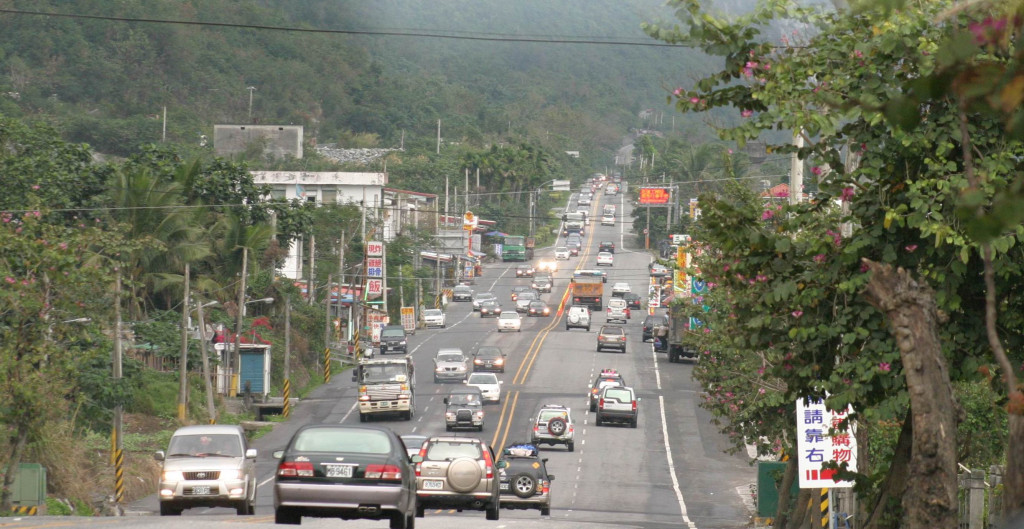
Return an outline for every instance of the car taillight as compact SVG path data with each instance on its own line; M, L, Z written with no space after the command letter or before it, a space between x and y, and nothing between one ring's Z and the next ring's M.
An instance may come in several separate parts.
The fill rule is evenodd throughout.
M542 494L545 494L549 493L550 482L546 480L541 482L541 490Z
M632 410L635 411L637 410L637 402L638 401L634 400L632 402Z
M368 479L397 480L401 480L401 470L396 465L368 464L365 470L364 477Z
M489 450L486 449L482 450L484 458L485 465L486 471L486 478L491 480L494 476L493 467L493 462Z
M311 462L304 462L284 461L279 464L277 472L277 475L281 477L312 477L314 474L313 466Z
M426 443L425 442L418 454L421 459L425 459L427 451ZM420 462L415 464L414 469L415 474L417 477L421 475L421 467L422 463Z
M595 395L598 393L598 389L597 388L593 388L595 389L592 389L592 394L596 394Z
M603 409L605 402L604 398L601 398L599 401L599 407Z

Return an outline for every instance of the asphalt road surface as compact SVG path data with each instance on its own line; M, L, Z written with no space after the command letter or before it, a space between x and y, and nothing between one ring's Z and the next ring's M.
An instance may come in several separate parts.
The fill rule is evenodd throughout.
M469 355L480 345L497 345L508 355L501 402L486 406L485 431L457 434L479 437L496 447L531 438L532 419L541 404L556 403L571 407L576 424L576 451L570 454L564 447L541 447L553 475L551 517L542 517L537 510L501 510L500 521L486 522L482 511L428 510L425 518L415 520L419 527L453 529L487 527L601 528L614 527L729 529L749 526L753 507L749 488L756 480L756 471L746 454L726 455L729 444L710 422L710 415L698 407L699 390L691 376L692 363L669 364L663 354L654 354L650 343L642 343L640 325L646 312L635 310L627 328L627 352L596 351L596 336L605 315L595 311L591 331L565 329L563 310L573 269L595 267L598 242L610 240L616 242L615 265L607 269L606 301L613 283L625 281L646 299L650 253L630 247L628 206L621 195L606 197L599 190L591 207L592 216L580 256L559 262L553 292L542 296L552 308L552 317L524 317L522 333L497 333L495 319L478 317L468 302L449 304L447 329L419 330L408 342L416 363L416 417L410 422L394 417L372 421L400 433L445 434L442 400L448 385L432 382L432 357L440 346L461 348ZM271 452L283 448L297 426L313 423L359 424L355 385L344 371L295 406L290 419L253 443L259 451L256 516L240 517L232 509L202 508L186 510L182 517L159 517L156 494L128 506L124 518L25 517L0 519L0 527L184 527L191 529L274 526L272 484L276 464ZM597 427L585 402L591 383L603 367L617 369L640 395L638 429L617 425ZM474 286L476 292L494 291L505 310L514 310L509 288L531 281L514 277L515 262L489 264ZM358 528L387 527L387 522L304 518L303 526ZM619 221L614 227L598 225L604 203L617 203ZM538 249L537 259L553 257L553 248Z

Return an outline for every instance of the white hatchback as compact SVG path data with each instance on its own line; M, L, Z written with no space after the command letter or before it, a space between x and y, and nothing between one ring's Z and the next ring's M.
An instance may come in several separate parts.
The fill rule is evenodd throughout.
M476 387L481 390L482 398L484 402L491 402L498 403L501 399L501 387L502 381L498 380L497 376L493 373L479 372L473 372L466 381L466 385Z
M521 318L518 312L503 312L497 319L498 332L502 332L507 330L512 331L521 332Z
M602 217L602 221L601 222L602 226L614 226L615 224L615 219L613 215L607 215L607 214Z
M557 247L554 252L554 256L556 260L568 260L570 257L570 253L568 247Z
M608 252L600 252L597 256L597 265L600 266L602 265L613 266L614 258L612 253Z
M617 282L613 284L611 291L612 291L612 296L621 296L632 291L629 284L625 282Z

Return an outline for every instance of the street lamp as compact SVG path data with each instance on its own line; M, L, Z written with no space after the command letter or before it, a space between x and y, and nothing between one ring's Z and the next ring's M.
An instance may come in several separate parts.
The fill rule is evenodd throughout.
M250 123L252 120L252 110L253 96L253 92L257 89L253 85L246 88L249 92L249 102L248 119Z
M268 298L263 298L254 300L250 300L245 302L242 309L242 313L243 317L247 314L246 313L244 306L249 304L260 303L270 304L274 302L276 298L270 297L266 297Z

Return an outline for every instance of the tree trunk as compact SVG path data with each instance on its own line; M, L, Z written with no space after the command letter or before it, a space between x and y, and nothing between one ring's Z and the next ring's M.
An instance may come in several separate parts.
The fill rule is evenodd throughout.
M774 529L785 529L789 518L790 511L790 507L792 500L790 493L793 483L797 479L798 465L798 461L794 458L790 458L787 463L778 492L778 506L774 522Z
M906 270L863 259L873 274L864 292L866 300L889 318L900 352L910 398L913 437L910 463L906 480L914 485L906 488L903 498L905 522L901 525L909 529L955 529L958 524L956 439L958 411L942 352L938 332L940 318L933 292L927 285L916 282Z
M867 529L899 529L901 517L892 515L890 509L891 503L902 497L907 485L908 466L911 456L913 433L913 425L909 413L904 419L891 462L889 471L881 487L881 491L871 507L863 527ZM867 468L866 465L860 468ZM859 466L862 461L858 461Z
M791 515L787 521L786 529L800 529L806 527L808 520L809 505L811 497L810 493L810 489L800 489Z
M5 467L3 470L3 485L0 491L0 512L8 513L11 512L13 483L18 471L21 460L29 434L29 429L27 425L18 423L17 430L11 434L11 451Z

